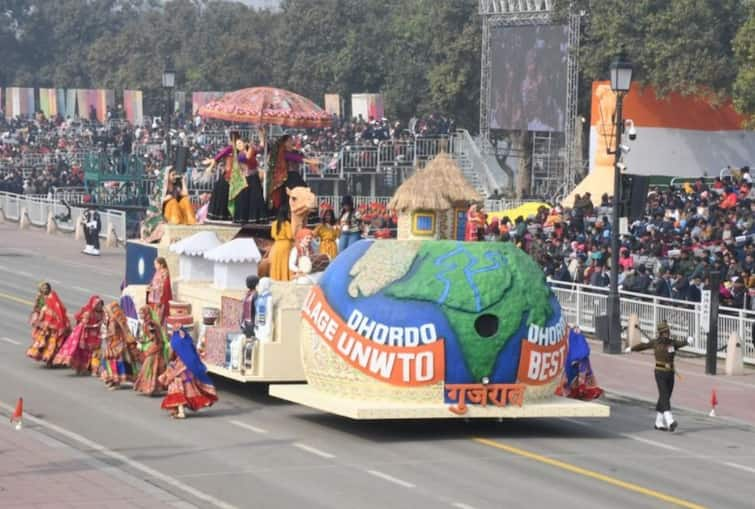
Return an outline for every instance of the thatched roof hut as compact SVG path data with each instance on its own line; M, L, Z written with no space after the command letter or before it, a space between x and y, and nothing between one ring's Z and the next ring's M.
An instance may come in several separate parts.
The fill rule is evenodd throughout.
M387 207L398 212L398 239L424 239L428 238L441 239L463 239L463 224L458 217L464 215L469 204L482 201L482 197L465 179L456 161L446 153L440 153L423 169L418 171L398 188Z
M482 197L465 179L457 162L448 153L442 152L429 162L425 168L418 171L401 185L397 190L389 203L388 208L399 212L413 210L445 210L452 209L458 202L482 202Z

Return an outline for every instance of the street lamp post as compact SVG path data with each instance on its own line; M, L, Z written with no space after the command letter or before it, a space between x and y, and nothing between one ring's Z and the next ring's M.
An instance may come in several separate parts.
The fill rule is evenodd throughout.
M611 89L616 93L616 106L615 119L616 139L614 153L614 179L613 202L611 233L611 261L610 286L607 301L608 327L608 341L604 343L604 353L617 354L622 352L621 329L620 300L618 288L619 262L619 234L621 183L621 172L619 166L622 155L622 137L624 129L622 114L624 95L630 91L633 66L621 55L611 63L610 70Z
M172 101L172 91L175 86L175 72L170 64L167 64L162 75L162 86L166 91L168 98L167 100L165 129L166 143L166 164L172 164L171 155L171 139L170 132L172 121L171 123L172 118L171 118L173 106Z

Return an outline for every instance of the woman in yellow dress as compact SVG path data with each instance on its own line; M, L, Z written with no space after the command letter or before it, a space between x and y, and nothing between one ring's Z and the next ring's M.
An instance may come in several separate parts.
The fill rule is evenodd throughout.
M272 224L271 229L271 237L274 241L270 251L270 279L280 281L289 281L291 278L289 267L289 258L293 243L294 238L288 211L288 207L280 207L277 214L276 219Z
M321 223L314 229L314 237L319 239L319 253L327 255L331 260L335 258L338 252L337 240L340 234L340 230L336 225L336 219L332 209L327 209L323 212Z
M170 224L192 225L196 224L195 213L193 206L188 195L188 189L186 183L185 176L177 173L173 168L168 168L163 185L163 215L166 221Z

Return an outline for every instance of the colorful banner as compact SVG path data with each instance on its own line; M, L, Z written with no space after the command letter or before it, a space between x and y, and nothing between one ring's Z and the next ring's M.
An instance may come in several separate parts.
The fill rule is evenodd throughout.
M384 116L384 109L383 98L381 94L352 94L352 117L359 117L360 114L364 120L381 120Z
M55 117L59 111L57 89L52 88L39 88L39 108L46 117L49 118Z
M91 119L91 114L93 110L96 114L96 118L101 123L105 123L107 116L107 111L108 107L113 107L115 102L114 94L114 90L96 89L78 89L76 92L76 98L78 106L78 114L80 118Z
M192 97L192 114L196 115L199 109L199 108L212 101L218 99L224 95L224 92L210 91L203 92L193 92Z
M66 89L56 89L56 100L58 112L61 116L65 117L67 113Z
M339 94L325 94L324 98L325 110L329 113L333 115L340 117L342 115L341 108L341 98Z
M76 118L77 114L77 93L76 89L66 89L65 110L65 117L71 119Z
M553 327L539 327L535 325L530 325L527 338L521 340L522 342L517 381L529 385L544 385L561 376L566 362L568 329L563 318Z
M123 107L127 121L132 125L143 125L143 93L139 90L123 90Z
M186 107L185 109L186 103L186 91L174 91L174 113L179 114L185 113Z
M5 114L6 118L12 118L19 116L28 118L33 116L35 112L35 105L34 88L11 87L5 88Z
M410 347L389 346L387 340L382 343L365 337L350 327L332 308L319 287L313 287L305 301L302 312L302 316L330 348L348 364L370 377L394 386L414 387L434 384L444 380L445 372L445 357L444 342L439 340ZM384 326L387 337L394 333ZM397 335L402 332L399 328L394 328Z

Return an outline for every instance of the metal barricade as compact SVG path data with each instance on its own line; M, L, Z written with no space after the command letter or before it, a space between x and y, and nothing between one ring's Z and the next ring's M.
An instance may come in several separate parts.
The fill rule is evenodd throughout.
M26 209L30 221L34 226L45 227L51 211L54 216L61 216L69 210L58 200L44 197L33 197L4 192L0 192L0 208L8 221L19 221L21 217L21 210ZM126 236L126 212L108 209L100 212L103 228L100 235L104 238L108 235L111 224L119 241L125 242ZM63 231L73 232L85 209L80 207L71 207L71 221L56 221L58 228Z
M658 323L665 320L669 325L673 336L683 338L693 337L693 344L685 350L701 354L706 353L707 335L703 330L700 305L696 303L627 292L620 292L621 296L620 304L622 325L626 327L630 314L636 314L639 319L640 328L649 336L654 336ZM569 283L549 281L552 290L558 299L567 322L577 326L589 333L596 332L596 317L606 313L607 297L607 289ZM755 312L725 307L720 307L718 318L718 357L725 357L724 349L732 332L737 332L742 345L745 363L755 364Z
M378 153L378 147L366 145L358 146L352 146L350 145L343 148L340 153L339 168L340 173L376 173L378 170L378 164L379 160Z

